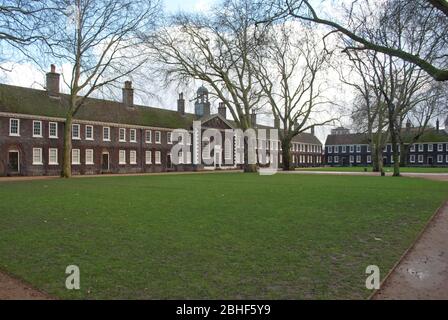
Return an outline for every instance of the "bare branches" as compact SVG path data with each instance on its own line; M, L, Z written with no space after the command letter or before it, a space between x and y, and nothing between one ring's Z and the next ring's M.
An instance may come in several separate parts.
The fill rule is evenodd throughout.
M272 10L271 19L265 18L262 22L272 22L272 19L279 19L291 17L324 25L340 33L353 43L347 46L347 50L370 50L396 57L414 64L424 70L437 81L448 81L448 74L446 52L446 36L448 29L447 2L442 0L390 1L383 3L390 11L389 16L381 22L391 25L399 19L404 18L406 23L400 26L405 31L409 31L408 35L415 35L425 40L424 46L419 47L405 46L401 43L388 41L384 42L377 41L387 35L387 31L376 29L369 24L369 16L365 14L364 9L370 5L366 2L354 1L347 10L344 22L337 22L337 18L331 19L321 18L309 0L285 0ZM375 3L380 9L382 4Z
M179 14L172 18L172 24L168 27L159 30L158 34L146 39L151 53L151 59L157 62L157 74L163 76L165 84L173 82L188 82L193 79L200 80L206 83L213 89L211 93L224 102L240 128L245 129L251 127L250 114L258 109L260 100L260 90L254 77L250 60L259 40L256 35L254 23L258 11L253 2L249 1L227 1L223 6L215 9L213 14L208 16Z

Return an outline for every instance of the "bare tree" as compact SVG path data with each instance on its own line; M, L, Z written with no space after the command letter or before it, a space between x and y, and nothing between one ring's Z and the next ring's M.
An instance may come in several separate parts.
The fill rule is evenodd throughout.
M273 26L264 36L264 46L255 53L256 57L252 61L254 73L262 89L264 97L271 108L275 121L275 125L279 131L279 136L282 148L283 170L293 170L290 151L292 139L299 134L313 127L328 124L337 119L319 119L319 114L323 111L322 106L331 103L322 95L327 87L323 81L319 81L318 74L323 73L328 66L328 62L331 55L316 43L316 37L304 27L296 24L284 23Z
M386 105L378 86L376 75L372 68L374 60L377 58L377 54L365 55L357 51L353 52L347 51L346 52L352 64L347 68L344 64L339 73L342 82L352 87L355 91L355 98L354 109L352 115L353 123L361 130L357 130L367 134L370 146L372 151L373 167L373 172L380 172L383 176L383 157L382 153L388 137L386 130L387 126L387 118Z
M156 1L142 0L53 0L50 4L58 9L57 14L52 15L48 29L53 35L49 41L49 49L43 48L45 54L49 54L61 64L69 64L71 69L69 79L63 79L69 91L68 99L64 100L67 104L67 112L64 130L64 152L62 177L71 177L71 157L72 141L71 133L73 119L82 106L86 106L89 97L95 92L105 87L114 85L124 77L128 76L140 67L144 63L145 59L142 49L138 47L141 43L140 33L150 31L154 23L160 4Z
M251 115L260 108L261 90L252 69L251 58L260 41L255 28L255 22L258 18L259 9L253 1L227 0L206 15L177 14L172 18L168 27L159 30L154 36L147 38L149 47L152 53L150 61L156 61L155 74L162 76L166 85L175 82L182 82L187 83L195 79L208 84L212 89L212 94L223 102L230 112L238 127L244 130L252 128ZM244 156L245 160L245 171L250 172L257 170L255 165L248 164L248 146L245 140Z
M2 0L0 3L0 45L2 49L2 55L0 58L0 62L9 59L13 58L17 61L17 49L27 56L31 54L32 49L32 45L45 43L47 38L45 31L47 24L46 17L56 9L46 1L26 0ZM5 57L9 48L13 49L14 53L10 52L9 56Z
M307 0L281 0L271 1L266 1L270 13L262 22L270 22L287 17L292 17L324 25L330 28L330 33L338 32L352 43L347 46L353 50L371 50L399 58L416 65L425 71L437 81L448 81L447 35L448 31L448 6L446 0L417 0L413 1L401 0L390 0L383 3L354 0L345 10L343 20L334 12L334 18L325 18L319 15L314 4ZM410 42L415 42L412 38L419 37L421 46L417 48L412 45L408 46L403 43L399 46L393 41L385 43L381 41L385 34L377 25L370 23L370 18L372 6L380 8L385 5L389 8L396 7L390 13L389 17L399 16L406 19L406 24L403 25L403 33L407 33Z

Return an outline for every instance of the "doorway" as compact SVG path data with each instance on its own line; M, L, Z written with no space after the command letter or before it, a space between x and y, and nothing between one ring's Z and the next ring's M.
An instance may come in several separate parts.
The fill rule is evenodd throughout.
M432 166L433 164L433 158L432 157L428 157L428 165Z
M107 152L102 154L102 171L104 172L108 172L110 170L109 157L109 152L108 154Z
M173 167L172 161L171 158L171 154L167 154L167 167L168 169L172 169Z
M8 173L11 174L19 174L20 172L20 158L19 151L13 150L15 151L9 151L8 154Z

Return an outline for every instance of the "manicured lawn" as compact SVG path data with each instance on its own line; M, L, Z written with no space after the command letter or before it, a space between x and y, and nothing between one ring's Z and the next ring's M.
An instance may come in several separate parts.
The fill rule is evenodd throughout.
M356 166L352 167L329 167L307 168L300 168L296 170L303 171L319 171L342 172L363 172L366 167L360 166ZM406 172L411 173L448 173L448 167L404 167L400 168L401 172L406 173ZM393 167L385 167L385 172L393 172ZM368 172L372 172L372 167L367 167Z
M57 297L70 298L205 299L255 298L318 299L367 298L371 292L365 289L365 270L368 265L379 265L383 277L414 239L436 209L448 196L448 183L409 178L334 176L276 175L271 177L235 173L221 174L92 178L19 182L0 182L0 268L18 276ZM81 291L65 290L65 267L74 264L81 269Z

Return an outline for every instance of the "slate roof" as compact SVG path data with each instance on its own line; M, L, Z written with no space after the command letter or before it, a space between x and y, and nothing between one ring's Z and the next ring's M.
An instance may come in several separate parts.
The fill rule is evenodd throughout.
M343 145L364 144L368 144L368 138L367 134L355 133L356 134L334 135L328 135L326 140L325 145ZM441 129L438 131L434 128L428 128L424 134L419 138L417 142L435 142L448 142L448 132ZM410 142L415 135L418 128L413 128L409 129L403 128L402 131L403 140L406 142Z
M173 129L177 128L190 129L194 120L202 120L203 123L217 116L229 125L235 127L235 122L231 120L225 119L216 114L201 119L193 114L189 113L182 115L177 111L139 105L129 108L124 106L123 103L109 100L88 98L85 104L76 115L74 119L83 120L132 125L164 128ZM68 104L68 95L64 94L60 94L60 98L55 98L48 95L47 91L3 84L0 84L0 112L5 112L50 117L65 118ZM301 133L292 140L296 142L315 144L322 144L316 137L309 133ZM268 129L273 127L257 125L257 128L264 128Z

